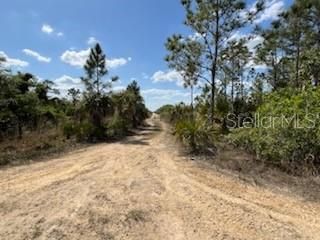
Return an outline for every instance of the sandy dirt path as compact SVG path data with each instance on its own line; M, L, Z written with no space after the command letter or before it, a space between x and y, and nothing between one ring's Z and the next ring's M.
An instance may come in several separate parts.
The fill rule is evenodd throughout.
M157 120L151 120L151 126L141 131L138 135L118 143L97 145L73 152L58 158L23 166L0 170L0 240L31 239L154 239L188 239L192 240L205 239L320 239L320 203L307 201L289 194L278 192L241 181L233 177L211 169L205 168L193 161L188 161L180 155L171 137Z

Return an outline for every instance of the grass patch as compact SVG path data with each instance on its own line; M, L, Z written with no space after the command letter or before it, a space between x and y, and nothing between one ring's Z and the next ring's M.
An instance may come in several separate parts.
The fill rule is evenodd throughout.
M0 142L0 166L25 164L30 162L39 160L39 159L64 152L70 149L73 149L80 146L76 141L71 139L69 140L65 138L61 132L54 129L43 132L45 133L33 132L26 133L22 139L11 138L6 139Z

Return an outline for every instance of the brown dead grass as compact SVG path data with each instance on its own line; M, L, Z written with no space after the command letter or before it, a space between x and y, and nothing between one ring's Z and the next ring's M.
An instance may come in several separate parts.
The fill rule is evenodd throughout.
M38 132L26 132L21 140L15 137L8 138L0 142L0 166L11 165L16 165L29 163L41 159L42 161L44 157L52 156L54 154L64 153L65 151L73 149L80 146L80 144L78 144L73 140L67 140L63 135L61 131L54 129L49 129L48 131Z

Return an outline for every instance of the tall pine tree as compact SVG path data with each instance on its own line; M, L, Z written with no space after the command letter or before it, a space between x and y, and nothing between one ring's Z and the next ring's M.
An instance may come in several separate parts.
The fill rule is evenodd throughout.
M111 106L111 100L107 94L107 90L112 88L112 82L116 81L119 77L112 77L110 81L105 81L104 78L108 73L106 62L106 56L103 51L99 43L97 43L94 48L91 49L89 57L84 66L86 76L82 78L86 88L86 92L84 94L87 108L90 115L91 122L95 128L96 132L95 137L102 138L104 129L103 124L103 119L110 110Z
M105 82L103 79L104 76L108 75L108 70L106 64L106 55L104 54L102 49L99 43L97 43L94 48L91 49L90 54L84 66L84 71L85 69L86 76L81 79L84 83L86 87L87 92L91 95L101 95L109 88L111 88L111 82ZM114 77L110 80L115 81L119 78L115 77Z
M221 52L225 47L227 42L233 33L242 27L253 18L255 14L261 10L263 6L262 1L257 1L255 12L246 12L246 6L245 1L241 0L181 0L182 4L186 11L186 18L185 23L194 33L195 38L202 46L203 52L202 50L201 60L193 64L202 70L201 78L208 78L206 82L210 85L211 91L211 105L210 118L212 124L214 120L215 104L215 96L217 88L216 83L221 64Z

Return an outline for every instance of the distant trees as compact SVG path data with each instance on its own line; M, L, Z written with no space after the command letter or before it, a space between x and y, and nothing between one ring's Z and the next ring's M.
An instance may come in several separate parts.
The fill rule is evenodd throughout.
M74 106L80 99L81 93L79 89L72 88L68 90L68 96L70 96L73 104Z
M320 21L319 23L320 7L318 1L310 0L303 1L296 0L290 9L281 14L280 19L272 23L271 28L261 30L260 33L264 39L263 43L258 46L257 51L257 60L264 63L268 66L268 73L265 78L274 90L290 86L301 90L307 85L313 84L318 86L319 80L319 50L320 48L319 37Z
M273 22L270 29L263 30L260 35L264 38L263 44L258 45L257 49L257 53L256 60L259 63L263 63L269 68L268 73L266 80L272 87L275 90L287 86L289 81L289 77L285 72L284 65L281 64L284 63L284 59L281 61L281 56L285 53L280 49L284 43L281 37L281 23L278 21Z
M131 128L135 128L142 124L144 120L149 116L149 112L146 107L144 103L143 97L141 96L140 89L138 85L137 81L133 81L128 85L127 89L118 93L115 93L112 97L114 108L114 113L113 118L111 122L109 132L112 131L116 138L118 136L123 132ZM116 125L119 129L114 129Z
M88 141L93 142L113 138L113 132L121 132L120 136L124 136L130 128L135 128L142 124L149 114L140 92L140 88L136 81L130 84L125 92L117 93L112 93L112 83L116 81L119 77L113 77L109 80L106 79L108 72L106 64L106 57L100 45L96 44L92 49L84 67L85 75L82 80L86 89L82 92L78 89L72 88L68 90L67 95L70 98L58 98L59 90L55 88L54 82L49 80L39 81L31 73L12 73L4 67L4 63L5 59L0 59L0 141L8 137L17 136L22 139L25 131L33 132L52 129L59 133L61 127L68 139L74 136L81 141Z
M223 92L226 97L227 95L227 89L230 85L231 104L233 105L236 98L244 98L244 90L245 72L248 68L247 65L251 57L251 53L246 45L247 41L243 38L237 40L232 40L228 42L226 46L221 53L221 66L223 74L224 74L223 79Z
M270 90L276 91L282 88L291 87L302 90L309 85L319 85L320 77L320 33L320 4L315 0L296 0L289 9L280 14L279 19L271 23L270 27L252 26L252 34L248 33L249 38L241 36L238 31L254 21L265 7L264 1L257 1L255 6L248 10L244 1L218 0L182 0L181 2L186 12L185 24L193 31L193 35L187 36L176 34L168 38L165 44L168 52L166 59L170 68L174 69L182 75L185 86L191 88L191 96L193 87L202 80L203 93L197 97L197 103L202 102L204 106L198 107L202 112L206 111L212 125L220 117L231 112L241 114L246 111L252 110L253 104L262 103L262 92ZM253 49L248 49L248 44L255 36L263 41ZM267 67L256 71L252 68L255 64ZM190 105L193 109L193 100ZM249 99L253 96L257 99Z
M131 111L132 114L130 118L133 125L133 127L138 127L143 121L143 120L147 118L149 113L144 103L144 99L141 95L140 88L137 81L134 80L133 82L129 84L126 90L127 94L129 95L131 99L129 102L131 103L131 107L129 108L133 111Z
M108 72L106 61L106 57L100 45L96 44L92 49L84 67L85 75L82 79L85 86L82 102L75 112L78 117L72 119L71 123L68 124L65 129L68 135L75 135L80 139L90 141L97 141L104 140L108 138L118 138L124 136L131 128L135 128L142 124L144 120L148 117L148 111L144 104L144 101L140 93L140 88L136 81L129 84L126 90L118 93L112 93L112 83L118 80L118 77L113 77L109 80L106 79ZM79 98L79 92L74 89L69 89L69 95L71 96L73 103L77 102ZM80 118L80 122L76 121Z
M52 94L59 94L59 90L54 88L54 82L49 80L45 80L42 82L40 82L35 85L35 91L38 96L38 97L41 101L48 102L50 97L49 95Z
M17 133L18 137L22 139L24 129L28 129L31 130L39 128L41 124L48 121L52 123L56 123L59 116L59 111L64 111L56 109L55 102L50 100L49 94L52 90L53 93L58 91L52 87L53 83L50 81L39 82L31 73L22 73L18 72L17 74L1 73L0 76L1 80L0 97L1 114L0 114L1 134L3 138L7 134L11 135Z
M203 71L201 68L202 45L198 42L190 38L185 39L180 35L174 35L167 39L166 47L169 53L166 57L166 61L168 62L170 68L174 69L182 75L183 79L183 84L185 88L190 88L191 92L191 108L193 109L194 96L193 95L194 91L194 87L198 84L198 79L200 78Z

